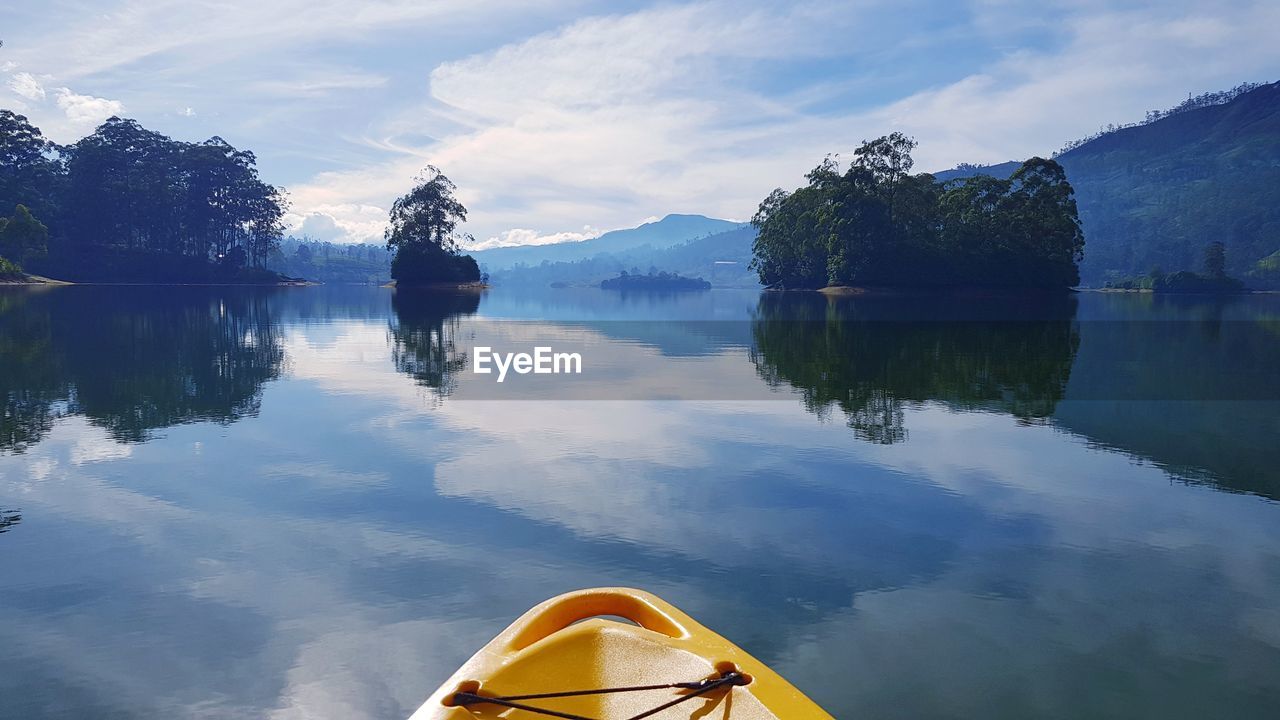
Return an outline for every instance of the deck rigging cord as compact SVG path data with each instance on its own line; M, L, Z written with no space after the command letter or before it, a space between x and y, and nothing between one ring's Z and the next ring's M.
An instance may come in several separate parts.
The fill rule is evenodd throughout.
M664 703L652 709L630 717L625 720L642 720L693 698L701 696L722 687L747 684L749 680L746 675L736 670L724 671L719 678L709 678L698 681L636 686L504 696L483 696L472 692L458 691L452 697L452 704L464 707L475 704L490 703L528 712L571 720L598 720L588 717L525 704L520 701L603 694L667 689L690 690L693 691Z

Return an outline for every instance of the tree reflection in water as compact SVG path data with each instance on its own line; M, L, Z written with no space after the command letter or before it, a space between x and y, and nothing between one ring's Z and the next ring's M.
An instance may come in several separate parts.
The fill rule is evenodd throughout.
M122 443L147 440L154 430L182 423L209 421L225 424L258 413L262 384L280 376L284 353L278 326L272 319L271 297L278 289L163 288L60 288L52 291L0 293L0 399L4 402L0 425L0 451L22 452L42 439L59 416L82 415Z
M0 508L0 533L8 532L22 520L21 510Z
M814 294L765 293L760 300L753 326L751 358L760 376L772 387L787 385L799 390L806 408L824 418L834 406L844 413L856 436L871 442L889 444L907 439L903 410L910 405L934 401L963 410L1006 412L1027 423L1046 422L1063 396L1079 341L1073 297L966 300L962 302L942 297L832 298Z
M437 291L426 289L397 289L392 299L393 319L389 328L393 361L397 370L414 378L418 384L432 390L436 397L447 397L456 387L456 374L466 368L467 354L459 349L456 340L460 316L473 314L479 309L480 293L467 291Z

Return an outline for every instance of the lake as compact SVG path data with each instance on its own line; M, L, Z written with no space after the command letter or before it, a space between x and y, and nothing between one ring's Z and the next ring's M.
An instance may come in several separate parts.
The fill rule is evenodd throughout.
M1280 708L1280 295L1206 299L1091 293L1053 300L846 298L724 290L666 295L496 288L483 295L413 294L372 287L181 288L81 286L0 292L0 717L403 718L477 648L533 604L571 588L634 585L657 593L759 657L840 718L1264 718ZM539 345L582 356L581 374L473 374L475 348L528 352Z

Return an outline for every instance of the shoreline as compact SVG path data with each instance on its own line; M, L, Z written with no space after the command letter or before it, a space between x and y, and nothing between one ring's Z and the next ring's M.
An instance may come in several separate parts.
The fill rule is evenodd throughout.
M1078 291L1073 288L1048 288L993 286L931 286L909 287L871 286L827 286L822 288L812 289L803 288L787 289L765 288L764 292L813 292L829 297L845 297L868 296L876 297L897 296L937 296L941 297L974 296L992 297L1013 296L1021 297L1032 296L1057 296L1068 295Z
M302 280L267 283L257 282L207 282L203 283L185 282L167 282L161 281L151 282L68 281L32 275L28 275L24 280L0 279L0 286L9 287L44 286L119 286L144 287L303 287L323 285L319 282Z
M76 284L69 281L59 280L36 275L27 274L22 279L0 278L0 286L8 287L33 286L54 286L71 285Z
M1200 296L1213 297L1258 294L1271 294L1280 293L1280 290L1263 290L1244 288L1239 290L1221 291L1158 291L1148 288L1081 288L1077 291L1084 292L1128 294L1144 294L1174 296Z
M395 279L378 287L398 290L415 291L423 290L428 291L460 291L477 292L489 289L490 285L481 281L461 283L431 283L400 286Z
M955 297L960 296L1002 297L1053 296L1086 293L1146 294L1168 296L1192 296L1213 297L1258 294L1280 294L1280 290L1243 289L1229 292L1184 292L1156 291L1149 289L1082 287L1056 289L1044 288L995 286L911 287L826 286L821 288L762 288L763 293L814 293L830 297L860 297L923 296Z

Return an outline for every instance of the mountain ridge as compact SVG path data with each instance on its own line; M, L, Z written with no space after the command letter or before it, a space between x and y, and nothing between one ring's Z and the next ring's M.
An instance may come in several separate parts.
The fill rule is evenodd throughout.
M1085 285L1097 285L1121 277L1145 274L1155 268L1170 271L1198 269L1205 245L1218 239L1227 246L1228 272L1247 277L1258 286L1280 283L1280 271L1272 279L1261 264L1280 249L1280 201L1268 194L1280 186L1280 82L1251 86L1231 96L1224 101L1191 107L1153 115L1152 121L1113 129L1078 143L1056 156L1075 190L1086 242L1080 270ZM986 166L965 165L933 174L939 180L955 180L979 174L1007 177L1019 166L1015 161Z
M634 227L610 231L592 239L540 245L529 245L487 249L467 252L486 270L492 272L510 269L518 265L538 265L544 262L572 262L586 259L602 254L624 252L647 246L660 250L703 237L742 228L747 224L695 214L681 214L671 213L660 219Z

